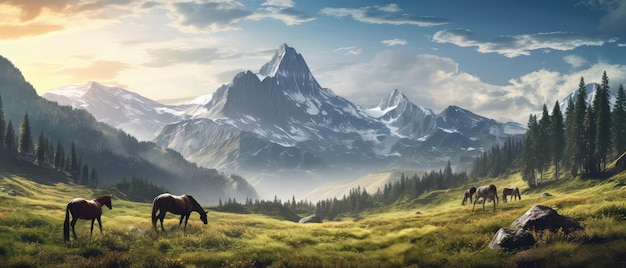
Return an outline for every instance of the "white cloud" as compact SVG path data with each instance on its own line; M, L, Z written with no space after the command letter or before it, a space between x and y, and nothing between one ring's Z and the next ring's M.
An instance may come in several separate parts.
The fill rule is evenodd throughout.
M402 39L399 39L395 38L397 39L383 40L382 43L388 46L405 45L409 44L408 43L406 40Z
M239 29L236 25L237 22L253 14L252 12L245 9L244 5L236 1L226 1L224 2L207 2L203 3L191 2L179 2L171 4L173 14L178 17L176 22L183 30L192 31L204 31L215 32L229 30L235 30Z
M588 62L583 58L581 56L573 55L569 55L564 57L563 56L563 60L570 65L575 68L578 68L582 66Z
M568 73L562 73L541 69L510 80L507 85L495 85L484 82L480 78L469 73L460 72L458 64L451 59L427 54L416 55L408 52L394 51L386 51L377 55L369 62L355 64L333 65L333 68L315 70L316 76L323 86L331 88L337 94L365 107L375 104L395 88L399 89L415 104L438 112L450 105L456 105L470 110L478 114L502 121L514 121L525 124L530 114L539 112L544 104L553 107L555 100L559 101L577 88L582 75L587 82L598 82L606 69L612 89L626 82L626 66L599 62L586 69Z
M581 46L600 46L606 43L616 42L616 39L609 39L591 36L579 33L565 32L556 32L532 34L507 36L501 36L492 40L482 40L476 37L474 33L467 29L452 29L439 31L433 35L433 41L440 43L450 43L462 47L477 47L477 51L483 53L497 53L505 56L511 58L523 55L530 55L533 50L556 50L565 51L572 50Z
M397 4L389 4L385 6L370 6L353 9L354 8L325 8L321 10L322 14L339 18L349 16L353 18L354 20L366 23L375 24L383 24L402 25L406 24L419 26L423 27L427 27L445 24L449 23L449 20L443 18L427 16L413 16L399 12L402 11Z
M358 55L362 53L363 52L361 48L357 46L351 46L349 47L344 47L338 48L333 51L338 52L342 52L346 54L347 55Z
M305 12L295 9L290 6L277 5L279 6L269 6L262 10L265 12L257 12L249 17L249 19L257 20L261 19L268 18L279 20L286 24L290 26L297 25L315 20L317 19L310 15Z
M275 6L288 7L292 7L295 5L293 1L291 0L268 0L263 3L260 5L267 6Z

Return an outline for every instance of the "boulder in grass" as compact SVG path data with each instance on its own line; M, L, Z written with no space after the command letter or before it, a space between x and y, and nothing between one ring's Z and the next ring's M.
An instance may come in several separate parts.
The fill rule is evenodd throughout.
M323 221L321 217L317 215L311 215L306 217L305 217L299 220L299 223L322 223L322 221Z
M566 234L583 229L582 226L568 217L560 215L554 210L548 206L535 205L520 217L513 222L514 228L529 230L540 231L548 230L555 232L561 230Z
M489 247L493 249L500 249L509 250L524 249L532 247L536 242L531 232L533 231L540 232L547 230L554 232L562 231L566 234L579 230L585 229L581 225L569 218L558 214L556 211L549 207L539 205L535 205L512 223L513 229L505 228L499 229L489 244Z
M502 249L507 250L520 249L524 249L532 247L536 242L533 236L529 231L522 229L518 229L500 228L489 244L489 247L493 249Z

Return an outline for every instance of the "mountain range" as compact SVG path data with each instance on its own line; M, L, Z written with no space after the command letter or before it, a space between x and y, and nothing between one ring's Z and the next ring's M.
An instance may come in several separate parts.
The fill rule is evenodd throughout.
M188 161L178 152L158 146L152 142L140 142L132 136L109 125L97 121L95 117L84 110L58 104L40 97L32 85L28 83L20 71L7 59L0 55L0 95L2 99L1 111L4 116L6 125L10 122L15 126L19 125L28 114L30 129L36 144L38 135L44 137L53 148L62 146L69 157L71 148L79 158L78 162L86 165L97 172L101 185L106 185L132 178L142 179L163 187L176 194L190 193L204 204L217 204L220 198L224 200L233 197L243 200L247 198L258 198L257 192L245 179L238 175L228 175L211 168L201 167ZM116 101L98 109L121 109L122 101ZM143 126L146 119L140 110L135 110L134 120L141 120ZM120 90L115 92L120 99L130 97L129 92ZM96 104L86 100L83 104L91 106ZM133 108L138 106L140 102L132 101ZM4 169L4 163L0 163L0 170ZM106 88L106 94L114 93ZM55 172L51 169L50 176L54 176ZM155 104L146 101L147 106ZM116 113L109 113L111 117Z
M395 89L375 106L365 109L334 93L331 89L320 86L309 69L302 55L286 44L281 44L269 62L263 65L257 73L250 71L238 73L230 83L222 85L210 95L202 96L187 104L174 106L161 104L120 88L104 86L95 82L53 89L42 95L46 99L88 111L98 120L120 129L141 140L154 142L159 146L180 152L185 158L202 166L242 174L250 180L257 189L269 181L274 181L276 188L287 182L319 184L332 179L334 172L342 172L354 178L375 171L398 168L423 169L441 168L450 160L454 166L462 167L483 151L512 137L522 135L527 131L523 125L511 122L503 123L477 115L460 107L451 106L438 113L410 102L400 90ZM315 183L308 180L312 177L317 177ZM270 191L275 187L264 185Z

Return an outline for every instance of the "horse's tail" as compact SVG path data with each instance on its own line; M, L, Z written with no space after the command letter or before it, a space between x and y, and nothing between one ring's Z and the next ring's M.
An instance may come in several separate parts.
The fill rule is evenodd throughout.
M71 202L67 204L66 210L66 214L64 224L63 232L64 240L65 242L69 241L70 237L69 232L70 225L69 216L69 209Z
M151 215L152 223L154 230L157 230L156 223L157 222L156 213L158 210L157 199L156 197L153 201L152 207L152 211Z

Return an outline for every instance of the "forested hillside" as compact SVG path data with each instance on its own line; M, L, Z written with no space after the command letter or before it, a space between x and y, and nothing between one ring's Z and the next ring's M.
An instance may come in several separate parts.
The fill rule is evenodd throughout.
M548 107L544 104L541 115L529 115L528 132L523 141L510 140L502 146L497 146L475 159L472 172L472 177L500 176L509 172L521 171L524 179L530 187L536 187L548 180L571 179L581 175L587 177L609 177L613 174L606 168L609 164L626 151L626 96L623 85L619 85L614 103L611 106L609 76L604 71L601 84L595 87L595 92L587 92L588 88L582 76L578 88L573 98L568 98L565 111L561 110L562 104L557 101L549 113Z
M35 148L45 149L43 153L53 168L63 169L70 165L70 171L77 174L83 171L86 163L89 174L95 169L99 184L104 185L120 181L124 178L141 177L175 192L186 192L194 194L204 202L217 203L217 199L234 196L244 199L248 197L256 197L256 192L244 179L238 176L223 174L214 169L203 168L187 161L178 153L172 150L161 148L149 142L138 142L134 137L97 121L87 112L47 101L37 95L35 89L25 80L20 71L6 59L0 56L0 96L3 102L2 110L4 119L0 127L4 129L4 144L10 145L7 149L18 153L35 155ZM15 126L25 124L24 119L28 119L26 124L31 135L41 137L42 144L39 144L40 139L21 149L17 145L21 141L20 136L31 136L19 131ZM55 166L54 158L59 148L64 148L63 154L67 160L60 166ZM80 175L74 179L80 180Z

